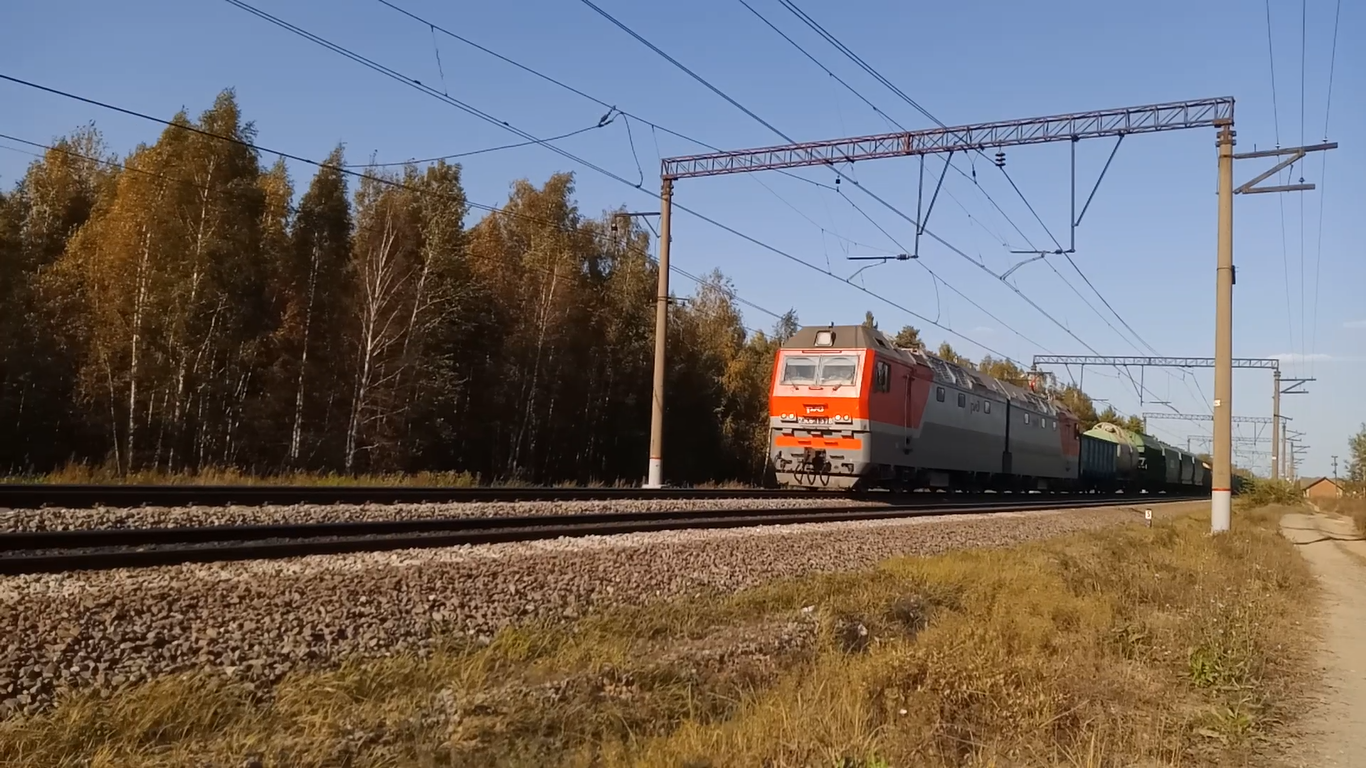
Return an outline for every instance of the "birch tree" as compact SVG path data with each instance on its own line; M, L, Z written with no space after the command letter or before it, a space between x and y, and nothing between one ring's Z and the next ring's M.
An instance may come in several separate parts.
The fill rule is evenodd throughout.
M411 360L406 356L415 309L423 306L421 294L428 272L424 269L420 228L420 208L410 184L415 169L408 167L402 177L383 173L363 177L356 192L356 230L349 267L352 346L350 406L344 444L344 471L354 472L359 458L389 449L396 431L401 430L403 406L400 395ZM393 185L403 180L403 188Z
M334 148L299 203L284 261L276 266L275 279L281 317L276 332L277 357L275 371L277 410L288 427L285 455L289 467L338 466L342 451L327 452L326 445L340 442L327 439L344 435L340 428L344 388L339 386L344 374L345 340L343 324L346 303L345 276L351 253L352 221L345 176L338 169L344 161L343 147Z

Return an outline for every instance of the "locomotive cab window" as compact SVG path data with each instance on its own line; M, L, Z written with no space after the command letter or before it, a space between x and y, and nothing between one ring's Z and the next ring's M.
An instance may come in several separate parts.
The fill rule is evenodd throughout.
M985 400L983 403L983 411L986 415L991 413L991 401Z
M966 397L964 393L957 393L957 405L961 408L965 407L966 403Z
M1030 417L1029 413L1025 412L1023 416L1023 421L1026 425L1030 424Z
M936 387L936 400L939 402L945 402L945 389L942 387Z
M875 366L874 381L874 392L890 392L890 365L885 361L877 361Z
M853 356L847 356L840 355L820 358L820 369L819 384L824 385L854 385L857 367L857 358Z
M781 384L787 385L830 386L853 385L857 374L858 358L852 355L819 355L815 356L788 356L785 360Z
M818 364L817 358L801 356L789 356L785 361L781 383L785 385L815 385L817 376Z

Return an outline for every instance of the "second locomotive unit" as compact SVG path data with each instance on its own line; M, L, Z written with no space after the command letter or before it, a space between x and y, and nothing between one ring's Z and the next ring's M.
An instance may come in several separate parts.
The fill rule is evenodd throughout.
M1202 485L1196 457L1106 422L1082 434L1076 417L1067 408L1033 389L1020 387L917 349L898 348L876 328L857 326L804 327L784 342L775 359L770 395L770 455L779 485L792 487L987 490L1163 491Z

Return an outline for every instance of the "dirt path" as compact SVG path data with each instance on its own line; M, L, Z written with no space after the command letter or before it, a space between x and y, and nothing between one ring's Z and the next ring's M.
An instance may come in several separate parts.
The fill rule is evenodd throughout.
M1289 513L1281 519L1282 534L1297 545L1315 573L1323 590L1323 640L1318 663L1323 672L1324 689L1321 702L1304 720L1306 744L1305 766L1366 766L1366 546L1348 518L1318 513Z

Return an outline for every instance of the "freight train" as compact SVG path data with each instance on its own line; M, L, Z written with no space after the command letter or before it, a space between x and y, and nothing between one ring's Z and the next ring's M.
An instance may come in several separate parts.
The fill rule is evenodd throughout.
M1149 436L1103 422L1083 432L1075 415L1034 386L1020 387L920 350L900 348L874 327L832 326L802 328L784 342L775 359L770 392L770 459L779 485L798 488L983 491L1188 492L1211 488L1208 466L1191 454Z

